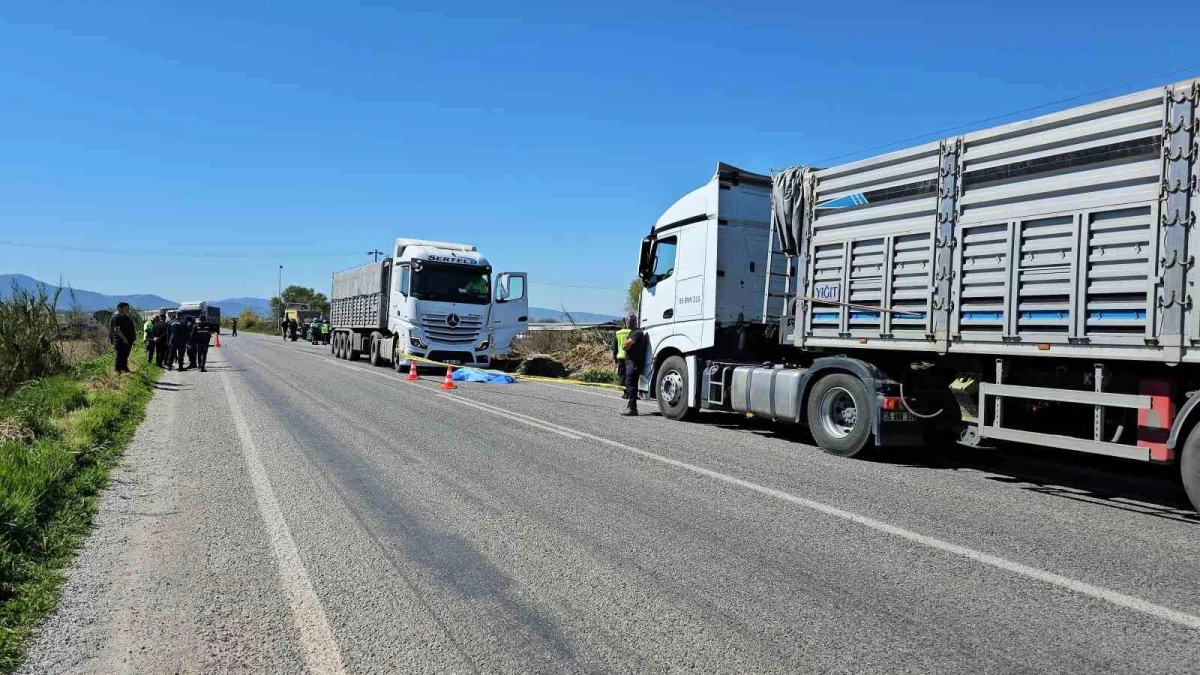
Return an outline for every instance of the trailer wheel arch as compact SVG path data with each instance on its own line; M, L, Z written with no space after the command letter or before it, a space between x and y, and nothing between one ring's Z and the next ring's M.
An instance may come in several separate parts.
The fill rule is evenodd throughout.
M810 395L817 381L828 375L838 374L852 375L862 381L871 397L879 392L878 384L882 381L891 381L887 374L871 363L848 357L837 356L816 358L805 371L801 385L800 410L807 410ZM879 429L879 415L871 415L871 436L877 437Z
M1181 454L1182 447L1192 430L1200 421L1200 395L1192 395L1177 412L1170 431L1166 444L1171 454L1177 461Z

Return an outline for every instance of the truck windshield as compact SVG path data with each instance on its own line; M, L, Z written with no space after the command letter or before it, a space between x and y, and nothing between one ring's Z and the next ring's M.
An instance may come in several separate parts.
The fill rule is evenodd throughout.
M412 293L414 297L425 300L474 304L488 304L490 300L490 270L464 266L424 263L412 275Z

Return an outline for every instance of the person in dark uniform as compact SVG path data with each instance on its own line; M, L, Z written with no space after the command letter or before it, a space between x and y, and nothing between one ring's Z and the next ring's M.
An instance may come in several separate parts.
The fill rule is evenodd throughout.
M200 372L206 372L206 365L211 333L207 326L202 322L198 320L191 336L193 350Z
M166 366L169 352L169 329L168 322L165 316L160 315L155 318L155 323L152 330L155 352L155 361L157 366L161 368Z
M627 401L627 406L619 413L624 416L634 416L638 415L637 405L638 385L647 354L648 344L648 339L643 331L639 327L637 315L630 315L627 319L627 326L630 331L623 343L625 355L625 388L624 397Z
M117 305L117 312L110 318L109 337L114 347L116 354L114 370L119 373L129 373L128 360L135 338L135 329L133 321L129 315L130 304L122 302Z
M193 317L192 319L185 321L186 337L186 346L185 346L188 362L187 369L192 369L197 367L196 352L196 346L193 337L196 330L202 325L199 317Z
M298 329L298 325L297 320L293 318L288 320L288 336L292 341L296 341L297 337Z
M187 343L188 336L188 332L184 322L176 313L171 319L169 323L169 335L168 339L169 349L168 363L167 367L169 371L177 364L179 371L184 370L184 355Z
M237 336L237 332L238 318L234 316L231 320L231 336Z

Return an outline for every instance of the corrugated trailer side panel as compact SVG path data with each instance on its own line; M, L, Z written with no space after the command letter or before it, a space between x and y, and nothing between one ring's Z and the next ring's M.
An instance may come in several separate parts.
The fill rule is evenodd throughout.
M391 266L391 259L381 261L333 275L331 299L331 323L333 328L386 329L387 315L387 305Z
M803 328L803 346L1178 361L1181 355L1164 326L1181 325L1190 307L1179 276L1176 305L1162 295L1175 257L1194 283L1195 272L1179 229L1163 223L1163 205L1186 203L1164 183L1164 174L1184 167L1195 175L1200 162L1164 154L1163 148L1187 133L1187 147L1193 147L1197 91L1191 81L1170 88L1150 90L815 172L815 198L810 206L804 296L797 324ZM1200 342L1200 319L1194 311L1187 322L1187 345Z

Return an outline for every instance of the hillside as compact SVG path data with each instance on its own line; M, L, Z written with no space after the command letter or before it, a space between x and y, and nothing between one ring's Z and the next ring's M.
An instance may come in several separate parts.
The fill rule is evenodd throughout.
M178 303L156 295L146 294L110 295L79 289L72 290L64 288L59 298L58 305L60 309L72 309L72 293L75 302L83 311L94 311L102 309L112 309L120 302L127 302L135 308L153 308L177 306ZM11 297L13 286L26 291L35 291L40 285L48 295L53 295L59 288L58 286L37 280L23 274L0 274L0 298L7 299Z

